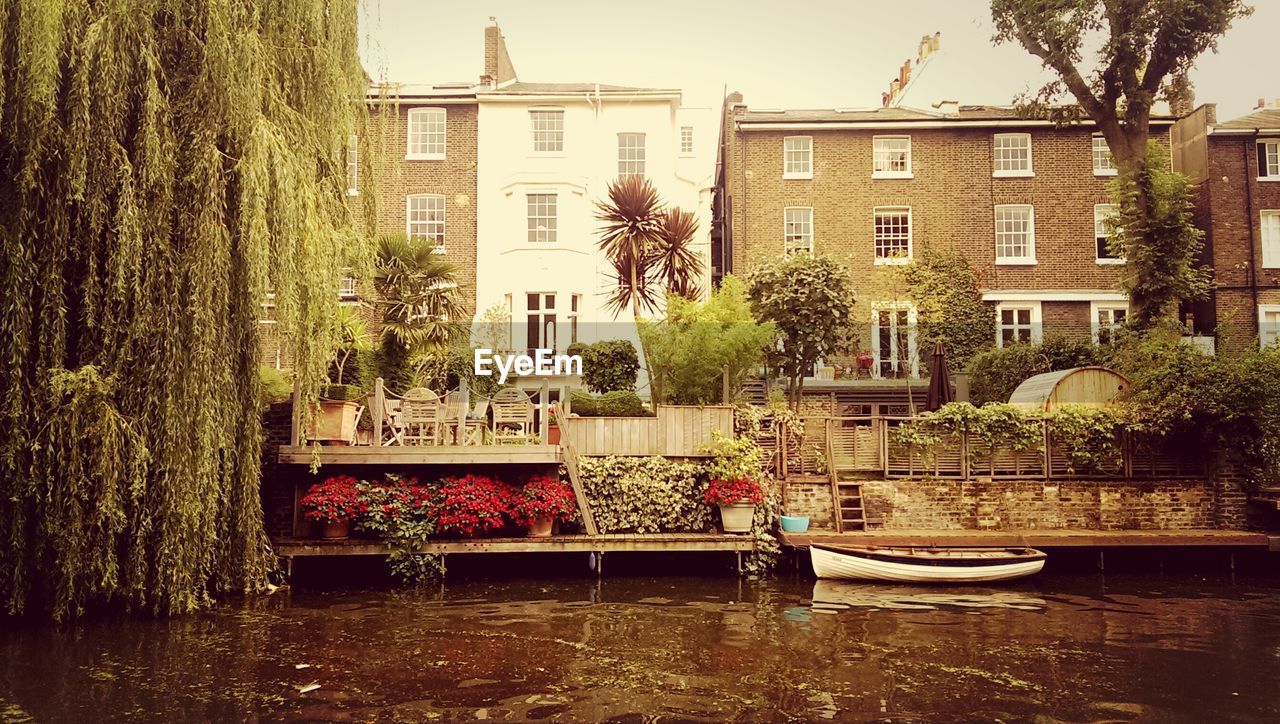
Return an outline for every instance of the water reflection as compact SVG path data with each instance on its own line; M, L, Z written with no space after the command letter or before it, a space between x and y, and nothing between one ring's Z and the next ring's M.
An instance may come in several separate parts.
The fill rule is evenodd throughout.
M118 620L0 632L0 720L28 715L37 720L176 719L390 720L431 718L632 720L649 715L686 720L767 719L1280 721L1274 685L1280 678L1280 599L1277 588L1217 585L1191 579L1113 579L1043 576L1010 588L920 588L806 580L742 583L734 579L691 578L462 582L420 591L293 592L171 621Z

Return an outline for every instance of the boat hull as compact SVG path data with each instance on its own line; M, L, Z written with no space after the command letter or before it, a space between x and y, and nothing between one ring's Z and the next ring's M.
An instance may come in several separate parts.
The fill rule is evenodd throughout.
M920 583L967 583L1007 581L1035 574L1042 570L1045 560L1044 554L1033 550L1032 555L1010 556L1006 563L990 556L966 559L962 552L938 561L911 561L909 556L879 553L871 549L837 549L814 545L809 548L814 574L821 579L867 580Z

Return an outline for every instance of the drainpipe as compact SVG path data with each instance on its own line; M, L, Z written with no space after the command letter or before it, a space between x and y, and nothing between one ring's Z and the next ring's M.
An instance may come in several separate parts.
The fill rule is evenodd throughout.
M1258 315L1258 306L1259 296L1256 269L1257 269L1255 243L1254 220L1255 215L1252 191L1253 184L1252 175L1249 164L1248 143L1242 146L1242 158L1244 165L1244 179L1246 198L1246 209L1248 222L1249 256L1249 283L1252 299L1251 316L1257 325L1259 336L1261 333L1261 321ZM1256 149L1260 129L1255 128L1252 138Z

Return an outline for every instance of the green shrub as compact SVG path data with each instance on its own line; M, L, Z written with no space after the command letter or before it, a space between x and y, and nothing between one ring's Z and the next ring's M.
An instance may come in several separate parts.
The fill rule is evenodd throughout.
M1045 372L1106 363L1108 351L1089 342L1059 337L1049 337L1039 344L1012 344L1002 348L994 348L978 354L971 361L968 369L970 376L970 401L977 406L990 402L1007 402L1011 393L1027 378Z
M623 390L605 393L597 397L588 394L580 390L573 390L570 395L570 411L584 417L604 416L615 417L643 417L652 415L635 392Z
M325 400L342 401L354 401L362 399L365 395L364 391L359 387L355 385L345 385L327 385L321 388L320 397Z
M581 350L583 365L583 382L590 391L600 393L635 389L639 365L639 360L635 347L627 340L610 340L595 343Z
M261 387L262 403L266 405L276 404L289 400L292 395L292 382L285 373L272 367L262 365L259 369Z
M592 512L596 523L602 533L703 532L713 528L712 509L703 502L703 495L708 481L706 465L698 463L672 460L657 456L645 457L609 456L579 458L579 467L584 490L592 506Z

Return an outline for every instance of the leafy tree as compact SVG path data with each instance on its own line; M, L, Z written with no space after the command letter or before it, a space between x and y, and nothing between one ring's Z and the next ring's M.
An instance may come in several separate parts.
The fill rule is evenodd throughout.
M597 219L602 222L599 246L614 269L616 286L607 303L616 314L629 307L638 319L642 310L657 311L661 297L658 283L665 283L667 290L690 298L696 297L699 292L696 280L703 273L703 260L690 248L699 226L691 213L678 209L665 209L656 189L645 176L632 175L610 182L606 200L597 202Z
M579 348L583 364L583 381L589 390L596 393L605 393L617 391L634 391L640 366L636 348L627 340L606 340Z
M639 320L639 334L646 352L646 363L654 402L670 404L709 404L732 401L723 399L723 376L728 373L730 390L738 390L749 373L761 364L765 349L774 338L776 328L771 324L758 324L752 314L744 282L729 275L706 302L701 303L674 296L668 298L665 318L657 321Z
M991 402L1007 402L1012 392L1026 379L1037 374L1082 366L1107 363L1108 350L1086 341L1051 336L1036 344L1019 343L991 349L976 355L969 364L971 402L978 406Z
M854 294L849 271L841 264L824 256L798 254L771 261L751 272L748 278L748 293L752 311L758 320L774 323L778 334L777 347L769 355L770 362L786 377L788 398L793 409L799 409L804 374L821 358L845 352L852 340L852 315Z
M950 369L964 369L975 354L992 346L995 335L995 320L989 305L982 300L978 273L965 257L957 254L931 252L902 268L912 298L918 309L920 349L928 352L937 340L946 343Z
M1196 272L1193 263L1199 248L1198 237L1189 232L1181 213L1169 209L1184 206L1176 181L1169 181L1168 172L1151 163L1149 120L1156 101L1185 101L1189 87L1186 77L1198 56L1216 48L1218 41L1236 19L1248 16L1253 9L1240 0L991 0L997 42L1016 41L1058 76L1026 101L1027 110L1066 123L1088 116L1105 138L1120 174L1120 224L1127 230L1125 252L1130 261L1126 283L1131 299L1130 321L1140 329L1148 329L1175 310L1179 301L1204 289L1204 277ZM1092 71L1084 63L1085 46L1097 37L1100 41ZM1054 104L1069 93L1076 101L1075 107Z
M336 385L343 385L345 368L353 355L368 354L372 349L366 324L353 305L343 305L338 307L334 322L336 327L339 346L334 363L335 373L334 380Z
M466 313L455 277L456 266L441 259L434 251L434 243L428 239L410 238L401 233L379 236L376 253L374 282L382 323L380 359L383 376L391 388L402 392L415 384L414 358L448 346L466 333L466 326L459 321Z
M103 0L95 2L2 2L0 8L0 277L7 292L0 315L0 522L0 606L64 619L108 605L159 613L190 612L226 592L260 590L273 563L264 531L259 493L262 450L258 323L268 291L273 292L275 326L291 347L296 382L313 398L332 360L337 283L343 268L359 266L367 250L353 230L340 153L360 123L364 77L357 54L357 4L349 0L299 0L295 2L177 3L154 0Z

